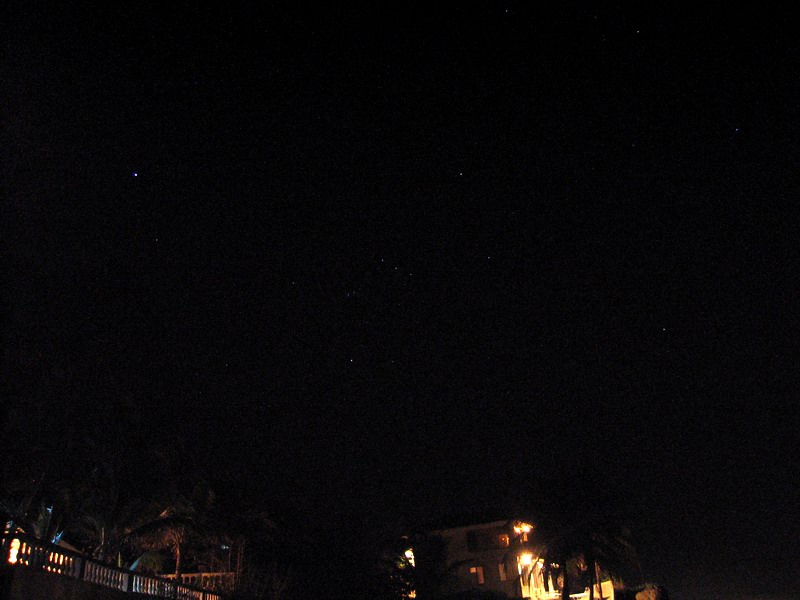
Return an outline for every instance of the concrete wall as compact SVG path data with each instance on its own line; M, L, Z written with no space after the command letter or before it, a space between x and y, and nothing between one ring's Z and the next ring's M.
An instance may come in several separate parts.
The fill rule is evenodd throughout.
M516 568L516 556L511 548L485 548L478 550L470 550L467 538L469 532L483 531L492 536L508 533L505 520L492 523L437 531L432 533L442 538L447 545L447 563L453 566L451 573L457 578L448 587L446 591L450 593L467 591L472 589L501 592L511 596L519 596L518 583L518 574ZM483 567L484 585L475 584L475 575L468 570L474 566ZM507 581L501 581L499 567L501 563L506 564ZM513 555L513 560L508 559Z
M19 567L7 567L0 570L0 600L138 600L153 599L140 594L125 593L86 582L76 580L66 576L49 573L38 569L31 569Z

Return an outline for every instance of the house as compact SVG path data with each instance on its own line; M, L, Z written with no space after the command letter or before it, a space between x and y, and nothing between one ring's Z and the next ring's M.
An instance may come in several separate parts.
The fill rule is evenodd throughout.
M509 519L428 530L416 536L415 560L418 567L432 569L432 562L436 561L438 591L445 594L456 594L474 591L494 592L514 598L529 598L537 600L552 600L561 597L558 569L551 568L540 556L543 550L542 544L538 543L535 526L523 519ZM594 599L614 600L614 591L611 581L603 581L600 589L595 588ZM582 593L570 595L575 599L589 598L588 588Z

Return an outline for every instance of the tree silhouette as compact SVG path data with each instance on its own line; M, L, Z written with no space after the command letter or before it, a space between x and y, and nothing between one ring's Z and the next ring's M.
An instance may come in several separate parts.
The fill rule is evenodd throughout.
M593 600L604 573L615 582L623 582L640 567L629 530L604 517L591 517L575 521L573 525L566 526L546 537L543 554L548 564L559 564L563 580L562 587L562 600L568 600L571 586L571 577L582 577L583 581L589 589L589 597Z
M215 493L203 483L198 483L188 496L176 495L167 501L165 505L156 502L153 507L159 507L158 512L150 518L146 518L127 532L127 537L142 550L156 550L169 549L175 560L175 575L178 580L183 572L183 563L185 559L185 553L191 544L207 545L211 535L208 528L209 516L216 498Z

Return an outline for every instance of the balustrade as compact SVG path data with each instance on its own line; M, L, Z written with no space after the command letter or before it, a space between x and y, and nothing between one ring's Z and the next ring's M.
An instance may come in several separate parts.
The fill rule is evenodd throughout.
M138 573L134 573L131 589L132 592L151 596L167 598L174 598L175 594L175 584L171 582L158 577L146 575Z
M130 572L122 570L90 560L86 563L83 580L114 589L124 591L128 591L128 583Z
M54 574L61 575L120 591L173 600L224 600L217 587L213 591L202 586L206 582L218 584L223 580L219 577L206 580L201 573L182 577L181 583L165 578L142 574L101 563L81 554L48 544L25 535L8 533L0 541L2 552L0 560L7 565L41 569ZM218 576L231 576L225 573L207 575Z
M200 572L198 573L187 573L181 574L181 584L214 592L220 595L232 592L235 584L235 574L231 572ZM175 580L175 575L170 574L163 577L171 580Z
M203 591L194 588L190 588L182 585L177 585L177 591L176 598L179 600L204 600Z

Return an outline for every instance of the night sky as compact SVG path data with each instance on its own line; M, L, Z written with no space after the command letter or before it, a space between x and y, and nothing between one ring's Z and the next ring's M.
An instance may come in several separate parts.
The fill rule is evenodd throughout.
M95 10L45 2L11 2L2 16L2 281L3 376L13 430L26 415L35 434L53 438L72 419L121 428L144 444L175 445L220 485L343 543L349 531L376 523L411 527L453 514L601 509L632 525L647 579L665 584L674 598L785 599L799 595L796 448L798 378L798 114L800 51L796 23L787 16L721 5L684 11L585 4L576 10L513 2L269 6L231 1L208 7L203 3L113 3ZM51 401L72 416L54 423L41 416Z

